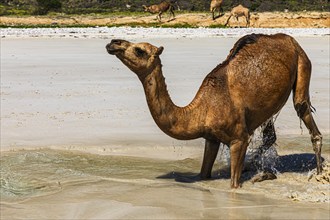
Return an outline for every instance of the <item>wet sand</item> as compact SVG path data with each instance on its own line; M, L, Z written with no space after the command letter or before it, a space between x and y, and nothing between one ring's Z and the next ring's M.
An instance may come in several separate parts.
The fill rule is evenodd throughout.
M177 141L166 136L157 128L150 115L140 83L136 77L116 59L108 55L104 49L109 39L66 39L28 38L24 39L1 39L1 211L1 218L66 219L185 219L209 219L213 218L232 219L296 219L329 219L329 184L323 184L313 178L309 181L310 171L314 169L313 153L306 128L300 129L300 124L290 99L275 122L278 138L277 150L283 165L277 167L280 172L277 180L253 184L249 182L250 174L245 174L246 179L242 189L230 190L223 154L219 155L214 172L214 180L188 183L182 182L181 175L195 174L199 172L203 148L203 140ZM237 38L189 38L137 39L133 41L147 41L165 48L162 59L168 89L174 102L182 106L188 104L194 96L204 76L226 57ZM316 110L315 119L324 137L323 156L329 162L329 36L316 37L296 37L314 64L311 85L311 101Z

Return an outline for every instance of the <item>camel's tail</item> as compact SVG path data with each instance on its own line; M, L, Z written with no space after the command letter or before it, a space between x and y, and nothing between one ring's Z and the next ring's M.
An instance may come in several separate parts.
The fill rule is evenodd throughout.
M311 105L309 93L309 88L311 76L311 72L312 68L311 62L306 54L297 41L292 38L294 44L298 53L298 62L296 80L294 85L293 92L294 105L296 110L299 117L301 117L307 109L307 108L311 108Z

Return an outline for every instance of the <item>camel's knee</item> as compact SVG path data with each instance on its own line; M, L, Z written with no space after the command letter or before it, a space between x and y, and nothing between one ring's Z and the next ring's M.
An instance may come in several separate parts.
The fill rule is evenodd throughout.
M309 106L308 102L307 101L303 101L305 102L297 103L295 104L294 107L296 111L299 118L303 118L303 116L307 113Z

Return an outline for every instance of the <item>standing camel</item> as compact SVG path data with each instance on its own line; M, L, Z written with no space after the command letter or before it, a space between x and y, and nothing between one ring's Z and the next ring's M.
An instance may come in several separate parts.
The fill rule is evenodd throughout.
M231 17L235 17L237 21L239 21L238 19L239 17L243 17L244 16L246 20L246 26L247 28L250 24L250 13L249 9L241 5L239 5L233 8L232 9L230 13L230 15L225 24L226 27Z
M159 13L158 14L155 18L161 22L161 15L165 12L169 10L171 14L170 13L170 17L172 13L173 18L175 18L174 9L173 3L177 2L172 0L170 1L164 0L166 1L163 1L159 4L148 6L143 5L142 7L144 8L145 12L149 12L153 14Z
M136 74L143 85L148 105L152 116L159 128L168 135L174 138L182 140L189 140L203 137L205 141L205 150L200 175L201 180L210 178L213 165L218 152L220 143L230 146L231 182L231 188L239 188L240 180L246 152L250 138L256 129L282 109L292 91L295 110L310 132L317 163L317 172L321 174L321 157L322 137L312 116L309 88L311 73L311 63L304 51L293 37L283 34L270 35L252 34L243 37L237 41L224 62L215 67L204 79L195 97L190 104L184 107L177 107L170 98L162 71L160 56L163 51L163 47L158 48L148 43L133 43L123 40L114 39L106 47L109 54L114 55ZM274 143L276 138L273 124L268 122L264 131L263 148L268 148Z
M218 17L220 17L223 12L222 3L224 2L221 0L211 0L210 7L210 11L212 14L212 19L214 20ZM217 10L219 11L219 14L216 18L215 13L216 9Z

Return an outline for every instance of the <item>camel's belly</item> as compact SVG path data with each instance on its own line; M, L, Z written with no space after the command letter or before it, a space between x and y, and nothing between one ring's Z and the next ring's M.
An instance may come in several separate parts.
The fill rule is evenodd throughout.
M279 111L280 111L287 101L290 95L293 85L293 81L289 78L282 81L274 81L268 85L260 86L254 85L258 88L254 90L252 89L248 90L240 95L241 97L241 101L245 109L245 116L247 124L249 130L254 130L271 117Z

